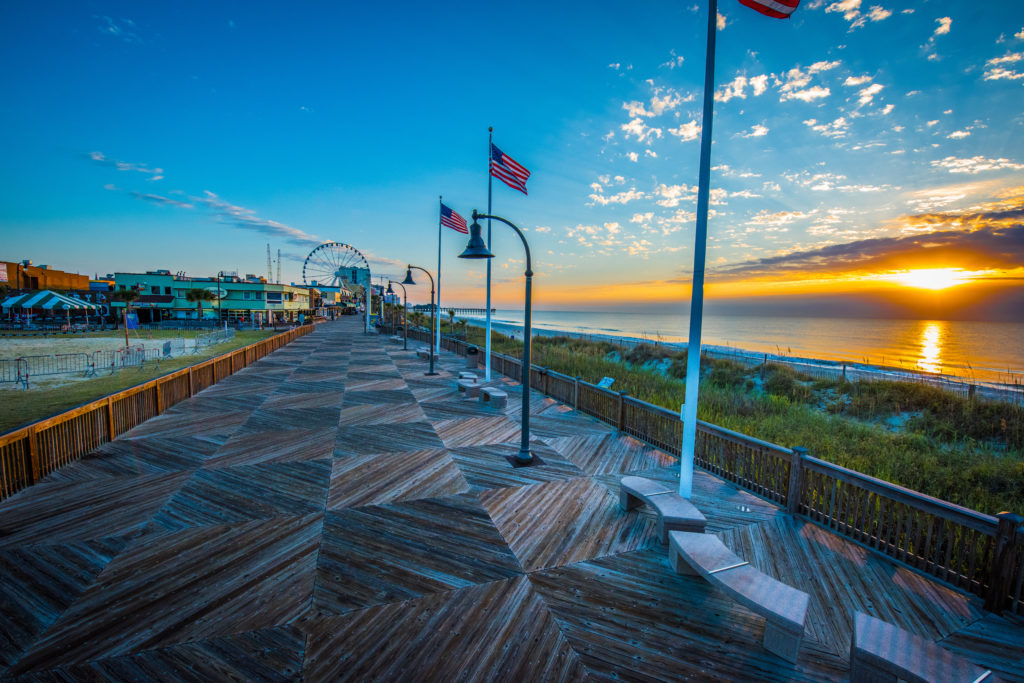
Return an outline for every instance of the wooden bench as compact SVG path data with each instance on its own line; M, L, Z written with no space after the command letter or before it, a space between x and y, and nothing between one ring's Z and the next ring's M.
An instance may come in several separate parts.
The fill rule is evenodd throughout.
M457 388L459 392L464 392L467 397L476 397L480 394L481 386L475 379L461 379L457 381Z
M620 483L620 506L627 510L635 508L645 502L652 506L658 514L658 535L662 544L668 544L668 531L675 530L703 533L706 526L706 519L702 513L686 499L679 495L673 487L662 482L635 476L625 476Z
M670 533L669 554L671 564L677 573L703 576L706 580L722 589L742 605L767 618L763 643L765 649L791 662L796 662L803 634L809 595L804 592L782 583L761 572L728 549L716 535L675 531Z
M851 681L855 682L908 681L914 683L941 681L945 683L991 681L992 672L975 665L934 643L881 620L856 611L854 622L854 635L850 649Z
M499 409L504 409L507 404L508 394L504 391L495 387L486 387L481 390L480 399L480 403L488 403L493 407Z

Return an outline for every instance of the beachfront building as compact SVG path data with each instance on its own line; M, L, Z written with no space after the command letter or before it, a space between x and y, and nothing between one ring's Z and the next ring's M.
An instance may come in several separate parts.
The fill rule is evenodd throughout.
M13 292L28 292L40 290L50 290L73 293L88 292L90 289L88 276L54 269L47 265L34 266L31 260L24 260L17 262L0 261L0 283L5 285Z
M134 289L141 295L131 305L139 314L140 322L157 322L167 320L197 320L201 316L203 320L221 320L232 323L263 324L278 322L296 322L311 317L317 306L319 294L315 289L285 284L268 283L265 278L250 275L222 274L218 277L190 277L182 272L173 274L168 270L156 270L143 273L114 273L114 290ZM193 289L205 289L211 293L212 300L200 302L188 301L188 292ZM123 307L124 303L114 302L115 311Z

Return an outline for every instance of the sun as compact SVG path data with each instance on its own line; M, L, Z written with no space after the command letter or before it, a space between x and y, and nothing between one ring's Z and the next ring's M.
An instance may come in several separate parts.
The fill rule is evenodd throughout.
M911 270L896 274L894 278L897 283L905 286L924 289L939 290L962 284L967 281L966 273L958 268L939 268L937 269L923 269Z

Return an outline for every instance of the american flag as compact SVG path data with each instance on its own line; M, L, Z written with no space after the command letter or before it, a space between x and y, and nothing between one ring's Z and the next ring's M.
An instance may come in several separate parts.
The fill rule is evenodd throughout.
M526 182L530 175L530 171L515 161L491 143L490 148L490 174L502 181L510 187L527 194Z
M442 203L440 207L441 212L441 216L440 220L441 224L463 234L468 234L468 228L465 219L459 214Z
M741 4L751 8L769 17L784 19L789 17L798 7L800 0L739 0Z

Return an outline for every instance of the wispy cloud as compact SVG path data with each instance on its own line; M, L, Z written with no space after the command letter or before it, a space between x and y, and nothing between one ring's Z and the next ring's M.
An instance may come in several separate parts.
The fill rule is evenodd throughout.
M996 80L1018 80L1024 78L1024 73L1006 67L1005 65L1017 63L1024 59L1024 53L1009 53L1003 56L987 60L983 79L987 81Z
M985 171L1002 170L1024 170L1024 164L1013 162L1005 158L987 158L981 155L968 158L961 158L950 156L930 162L932 166L944 168L951 173L958 173L977 174Z
M150 193L144 193L136 191L127 192L134 198L151 203L189 209L194 208L193 204L167 197Z
M690 122L682 124L676 128L669 128L668 131L671 135L681 138L682 142L696 140L700 133L701 128L695 119L690 121Z
M151 176L147 179L151 181L164 179L163 169L158 167L150 167L146 164L121 161L106 157L103 153L96 151L87 153L86 157L96 163L102 165L114 168L120 171L132 171Z
M99 27L99 31L105 35L111 36L122 40L129 43L143 43L135 24L131 19L115 19L108 16L102 16L98 18L100 22Z
M804 70L796 66L784 73L781 78L775 77L775 84L779 88L781 102L794 99L809 102L829 96L831 92L829 88L817 85L810 86L811 80L815 74L831 70L840 65L840 61L820 61L812 64Z
M892 15L891 11L880 6L873 6L864 14L861 9L862 0L841 0L826 6L826 13L842 13L843 19L850 23L850 32L863 26L869 21L876 22L883 21Z
M227 202L211 191L205 190L201 196L188 198L194 203L211 209L222 222L244 229L275 237L281 238L292 244L307 246L319 245L324 240L298 229L273 220L260 218L254 210Z
M737 134L743 138L749 138L766 136L770 130L767 127L761 124L755 124L749 132Z

